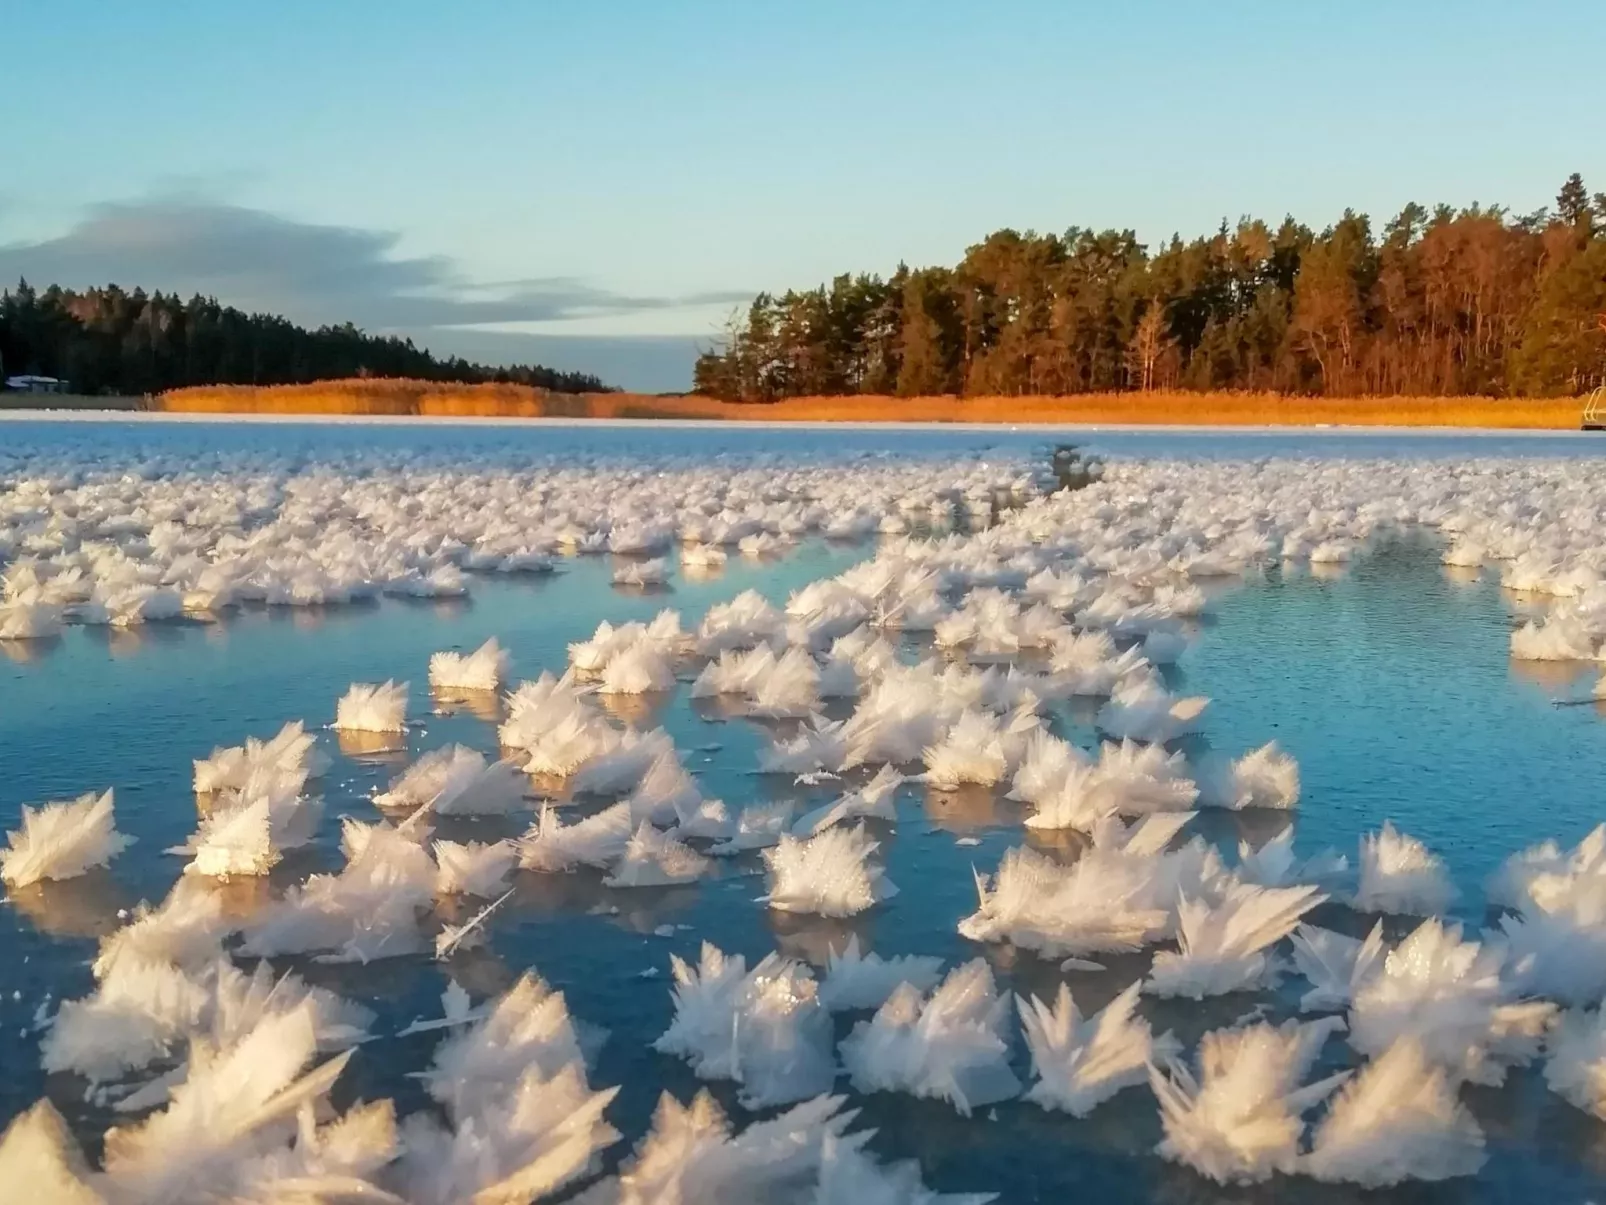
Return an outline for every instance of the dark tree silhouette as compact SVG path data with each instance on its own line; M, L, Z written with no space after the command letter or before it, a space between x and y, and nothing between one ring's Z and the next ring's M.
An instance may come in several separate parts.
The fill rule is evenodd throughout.
M89 394L136 395L187 386L222 384L273 385L356 377L401 377L467 383L516 383L562 392L598 392L607 388L594 376L533 366L487 367L456 358L439 359L407 339L370 335L350 324L307 330L272 314L249 314L198 295L185 302L175 295L126 291L115 285L78 292L51 286L40 293L25 280L0 295L0 363L8 375L31 374L62 378L76 391Z

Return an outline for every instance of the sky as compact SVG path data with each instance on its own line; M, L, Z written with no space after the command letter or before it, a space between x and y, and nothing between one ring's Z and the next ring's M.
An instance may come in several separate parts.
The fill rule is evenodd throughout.
M1397 0L1105 0L821 0L779 5L747 0L363 0L128 4L120 0L1 0L8 116L0 124L0 280L206 292L231 305L409 335L436 351L590 371L619 386L656 391L687 387L693 356L756 291L812 286L840 272L951 262L994 229L1133 228L1145 242L1201 234L1245 214L1325 225L1348 207L1387 216L1407 202L1501 203L1523 213L1550 203L1568 172L1606 190L1606 88L1599 24L1575 3Z

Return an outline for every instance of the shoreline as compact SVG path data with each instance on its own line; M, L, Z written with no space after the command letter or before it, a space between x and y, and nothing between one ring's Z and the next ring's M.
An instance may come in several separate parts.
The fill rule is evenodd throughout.
M0 408L0 424L30 422L73 424L280 425L347 426L649 429L660 428L711 430L747 429L828 431L832 430L1004 432L1050 436L1065 433L1152 433L1276 435L1290 434L1370 436L1445 435L1526 437L1591 436L1602 434L1573 427L1516 427L1459 425L1302 423L1014 422L903 420L741 419L694 417L614 417L339 414L277 412L164 411Z

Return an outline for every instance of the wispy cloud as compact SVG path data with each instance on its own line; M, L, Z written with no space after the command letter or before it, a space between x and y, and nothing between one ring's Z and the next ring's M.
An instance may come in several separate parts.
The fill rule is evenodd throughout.
M0 280L28 279L77 287L111 282L185 294L200 292L245 309L275 312L304 323L351 322L368 329L421 331L529 322L547 322L746 300L745 291L724 291L676 297L636 296L617 292L571 277L541 277L495 282L473 281L447 256L401 256L398 234L355 227L303 222L257 209L203 200L167 197L98 205L64 235L40 241L0 244Z

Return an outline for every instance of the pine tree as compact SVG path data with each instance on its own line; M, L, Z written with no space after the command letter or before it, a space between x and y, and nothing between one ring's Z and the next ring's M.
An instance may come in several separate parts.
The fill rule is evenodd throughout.
M1564 183L1556 199L1557 212L1562 221L1570 225L1577 225L1589 219L1592 213L1590 197L1580 173L1574 172Z

